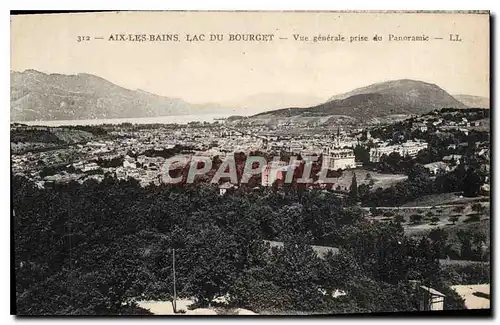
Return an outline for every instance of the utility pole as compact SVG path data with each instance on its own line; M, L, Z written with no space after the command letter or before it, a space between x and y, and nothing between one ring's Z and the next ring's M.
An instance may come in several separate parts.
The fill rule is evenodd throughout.
M174 313L177 313L176 308L176 284L175 265L175 250L173 247L172 252L172 260L173 278L173 302L172 300L173 309Z

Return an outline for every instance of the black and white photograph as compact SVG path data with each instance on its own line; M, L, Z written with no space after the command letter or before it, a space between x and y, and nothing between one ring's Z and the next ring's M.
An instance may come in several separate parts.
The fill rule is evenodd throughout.
M10 13L10 131L12 314L22 316L225 316L408 315L412 317L456 315L490 316L491 247L490 11L395 12L353 11L116 11L112 12Z

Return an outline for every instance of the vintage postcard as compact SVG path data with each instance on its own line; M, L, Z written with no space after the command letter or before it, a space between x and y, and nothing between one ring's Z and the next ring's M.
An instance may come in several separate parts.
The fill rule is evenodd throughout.
M10 116L13 259L12 313L19 315L310 315L415 313L419 315L490 315L490 12L355 12L315 11L277 12L129 11L72 13L11 14Z

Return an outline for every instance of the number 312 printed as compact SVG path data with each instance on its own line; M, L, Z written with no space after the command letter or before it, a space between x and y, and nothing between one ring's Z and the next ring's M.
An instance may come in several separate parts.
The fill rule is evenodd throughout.
M77 36L77 42L88 41L90 41L90 36Z

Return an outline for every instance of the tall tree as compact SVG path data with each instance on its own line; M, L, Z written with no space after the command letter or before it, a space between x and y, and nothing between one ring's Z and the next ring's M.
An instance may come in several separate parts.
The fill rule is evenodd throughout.
M478 172L475 168L468 168L466 172L466 174L463 180L463 187L462 187L464 194L464 196L471 197L479 196L480 188L482 184L481 178Z
M358 201L359 197L358 196L358 187L357 183L356 174L357 173L353 172L352 180L350 190L350 196L352 200L357 201Z

